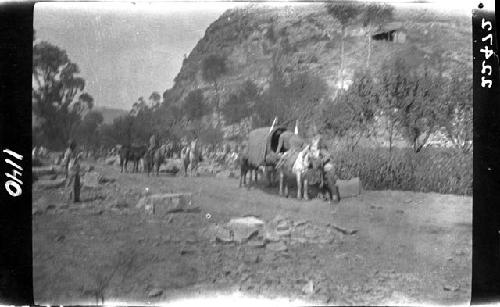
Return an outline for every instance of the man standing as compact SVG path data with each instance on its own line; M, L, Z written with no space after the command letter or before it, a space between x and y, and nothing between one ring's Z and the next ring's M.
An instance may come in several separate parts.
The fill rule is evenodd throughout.
M69 202L72 198L74 202L80 202L80 173L79 175L80 167L80 162L81 154L76 152L76 143L73 141L69 141L69 146L66 151L63 160L64 165L65 169L66 180L65 195L67 195Z
M148 150L151 154L158 146L158 139L155 133L150 137L149 143L149 147Z

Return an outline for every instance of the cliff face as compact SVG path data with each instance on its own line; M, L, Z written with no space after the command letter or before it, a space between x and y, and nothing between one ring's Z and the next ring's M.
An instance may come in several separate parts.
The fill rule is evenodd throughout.
M251 80L264 90L270 80L273 63L279 66L286 76L293 73L306 71L325 80L333 96L339 85L338 74L340 60L341 24L326 12L325 4L308 4L282 8L264 7L257 4L246 8L227 11L208 27L205 34L185 60L172 88L166 91L164 95L178 105L190 91L198 88L203 90L205 98L210 101L215 93L213 87L202 80L201 67L202 61L207 55L214 54L223 55L227 60L227 73L221 77L219 83L222 105L229 94L236 91L244 81ZM462 16L445 16L423 10L396 9L393 20L370 28L363 26L363 19L353 20L346 30L343 78L347 86L355 71L367 67L376 74L385 60L401 56L410 62L421 64L426 63L445 75L461 66L468 66L472 69L471 61L472 57L470 17ZM371 43L370 62L366 64ZM374 38L369 42L369 36Z

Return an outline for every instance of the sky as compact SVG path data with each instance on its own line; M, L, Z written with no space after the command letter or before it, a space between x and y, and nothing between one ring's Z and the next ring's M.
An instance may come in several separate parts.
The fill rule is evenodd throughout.
M136 3L68 3L51 3L36 3L34 13L34 25L36 39L50 42L65 50L71 61L78 64L82 76L86 81L86 89L94 98L96 106L106 106L127 109L142 95L146 100L154 90L161 94L173 85L173 80L179 71L185 54L189 53L203 36L206 28L226 10L242 4L230 3L209 4L203 3Z
M94 97L96 106L104 106L128 110L139 97L148 98L153 91L162 93L173 85L173 80L180 69L184 56L189 54L196 44L204 35L206 28L228 9L248 5L244 2L193 2L54 2L36 3L34 11L34 28L36 32L36 39L50 42L65 50L72 62L77 63L80 69L81 75L86 81L86 91ZM471 1L453 3L448 0L434 1L431 6L439 10L448 10L453 9L459 13L470 12ZM289 3L272 3L276 5L289 5ZM407 2L396 0L390 3L402 3Z

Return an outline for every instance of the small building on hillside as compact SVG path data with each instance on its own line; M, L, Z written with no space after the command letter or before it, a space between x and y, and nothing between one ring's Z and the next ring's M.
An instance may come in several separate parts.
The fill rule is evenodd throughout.
M379 28L376 32L372 34L372 39L379 41L387 41L399 43L405 43L407 38L406 31L403 26L403 22L392 22L384 25Z

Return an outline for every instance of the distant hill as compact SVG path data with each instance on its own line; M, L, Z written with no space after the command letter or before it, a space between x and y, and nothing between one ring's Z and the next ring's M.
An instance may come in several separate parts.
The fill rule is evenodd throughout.
M103 106L104 107L96 107L92 110L99 112L103 115L104 120L103 123L106 124L112 124L114 119L127 114L129 112L126 110L116 108L112 108Z

